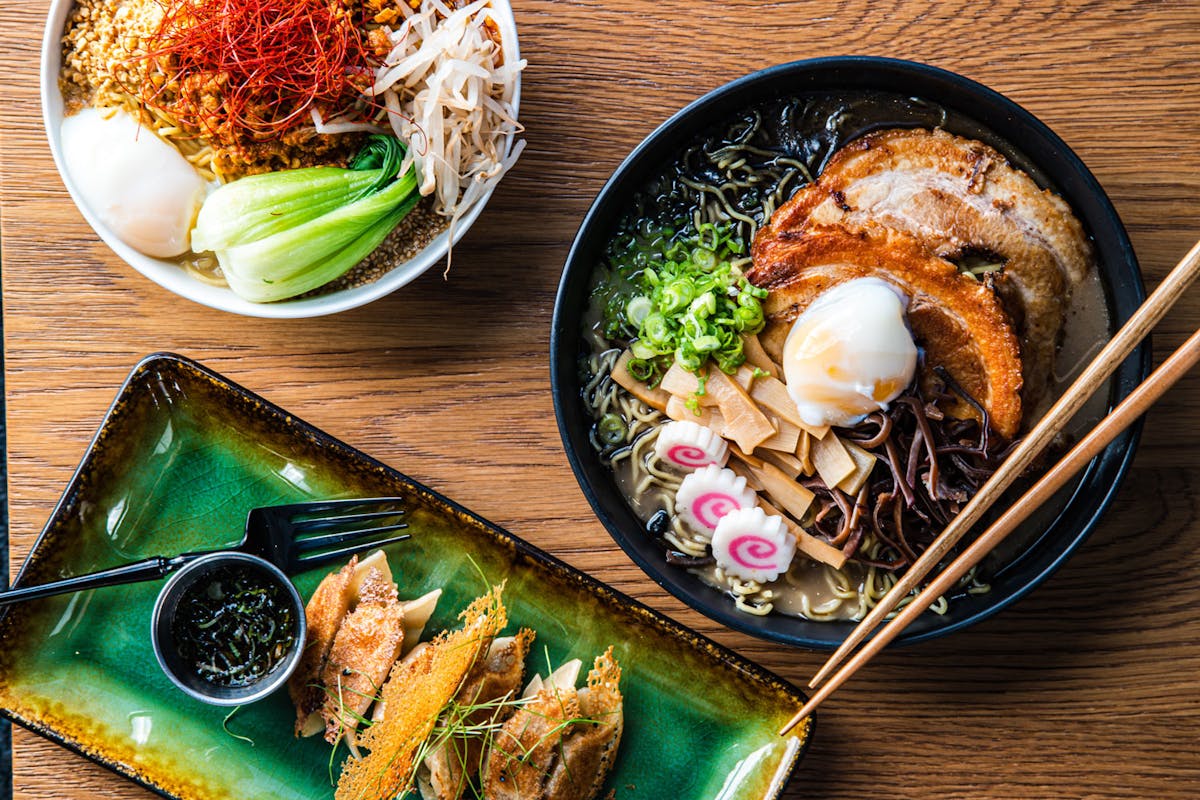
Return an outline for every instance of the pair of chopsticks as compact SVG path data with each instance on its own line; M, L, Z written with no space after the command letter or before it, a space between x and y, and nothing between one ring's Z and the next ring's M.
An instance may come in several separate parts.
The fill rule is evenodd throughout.
M1200 360L1200 329L1174 353L963 552L887 624L880 628L888 614L937 567L945 556L1045 448L1186 291L1200 273L1200 242L1197 243L1110 341L941 534L858 625L809 682L810 688L820 687L796 715L779 732L784 735L816 709L830 695L897 636L955 583L1152 405ZM855 654L855 649L877 628L877 634ZM838 666L853 653L839 671Z

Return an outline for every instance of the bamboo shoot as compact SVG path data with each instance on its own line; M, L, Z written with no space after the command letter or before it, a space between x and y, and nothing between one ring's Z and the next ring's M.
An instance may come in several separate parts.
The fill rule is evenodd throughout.
M751 386L750 395L765 409L805 431L818 439L824 438L829 433L829 426L814 426L806 424L800 416L798 408L783 382L771 376L759 376Z
M855 463L855 470L838 484L837 487L851 496L856 496L870 476L878 461L876 456L851 441L841 440L845 450Z
M803 474L809 477L813 476L816 471L812 459L812 442L816 440L804 430L800 436L797 448L795 452L797 459L800 461Z
M758 466L749 466L750 471L753 472L771 498L796 519L801 520L815 498L812 492L798 483L772 464L763 462Z
M739 384L719 369L711 368L708 373L706 385L708 391L716 401L726 424L726 436L738 444L744 452L750 452L777 433L771 422Z
M627 365L632 356L631 351L627 350L620 355L612 370L611 377L615 382L639 400L648 406L664 413L671 394L659 387L651 388L641 381L637 380L628 370Z
M813 462L817 472L826 485L831 488L837 487L841 482L854 473L856 466L854 459L850 456L842 442L835 434L812 442L812 454Z
M776 429L777 433L759 445L760 448L765 448L789 454L794 452L798 444L799 438L802 432L799 428L780 418L767 414L768 418Z
M755 452L763 461L773 464L795 481L803 472L803 465L796 457L790 454L768 449L761 446Z
M777 377L782 374L780 368L765 351L757 335L742 335L743 351L746 358L746 362L768 374Z
M751 468L743 462L736 459L732 459L727 463L727 468L731 470L737 475L744 478L750 488L757 492L761 492L765 489Z
M715 400L707 391L701 395L696 395L700 387L699 381L697 376L681 367L677 363L673 363L664 376L660 386L664 391L685 400L696 399L701 406L715 406Z
M725 422L719 411L714 407L701 406L698 414L686 406L686 401L676 395L671 395L666 407L666 413L672 420L681 421L691 421L710 429L719 436L725 437Z

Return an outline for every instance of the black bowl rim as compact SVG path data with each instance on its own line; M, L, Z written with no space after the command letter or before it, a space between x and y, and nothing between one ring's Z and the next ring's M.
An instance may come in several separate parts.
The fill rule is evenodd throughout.
M1043 142L1065 165L1061 171L1070 173L1082 183L1081 192L1096 204L1091 233L1102 226L1109 231L1117 252L1109 254L1112 261L1129 271L1123 294L1118 294L1106 283L1105 293L1118 325L1146 298L1138 263L1126 230L1105 191L1084 163L1057 134L1024 108L998 92L949 70L909 60L869 56L831 56L787 62L755 71L712 90L683 107L645 137L618 166L597 195L580 224L565 262L555 300L550 341L550 382L558 429L573 473L592 509L617 544L651 579L688 606L734 630L771 641L817 650L834 650L842 637L820 638L778 630L778 625L828 625L777 615L764 618L738 613L725 594L705 586L714 602L699 602L677 578L677 570L660 559L646 559L594 491L566 418L579 409L569 410L569 404L579 405L579 397L564 390L564 378L576 369L576 352L564 353L564 342L575 344L579 320L563 318L573 292L571 277L581 269L592 270L592 264L580 266L586 233L606 214L609 198L619 193L648 151L661 139L689 125L700 113L737 95L783 78L837 70L855 70L876 75L898 73L940 84L971 96L1008 118L1007 126L1026 129L1028 137ZM1112 502L1134 456L1143 424L1140 419L1089 464L1059 516L1047 525L1042 537L1069 524L1063 548L1055 557L994 602L956 621L922 631L907 631L895 640L897 644L914 643L943 636L980 622L1019 601L1059 569L1090 534ZM1151 348L1148 337L1114 373L1111 406L1150 374ZM1041 536L1026 551L1033 553L1042 544ZM1074 507L1082 501L1089 507L1083 513ZM967 116L978 119L971 111L958 109ZM1022 562L1019 557L1005 570Z

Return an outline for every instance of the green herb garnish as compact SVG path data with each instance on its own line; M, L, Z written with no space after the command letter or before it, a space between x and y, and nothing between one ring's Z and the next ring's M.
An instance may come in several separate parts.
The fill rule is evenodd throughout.
M248 743L253 747L255 743L253 739L247 736L236 733L229 729L229 723L236 713L241 710L242 706L237 706L230 711L224 718L222 724L223 730L232 737Z

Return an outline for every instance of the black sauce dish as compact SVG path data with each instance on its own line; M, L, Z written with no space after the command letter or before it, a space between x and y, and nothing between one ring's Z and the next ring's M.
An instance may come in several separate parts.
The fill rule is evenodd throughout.
M218 706L239 706L263 699L283 686L300 663L307 633L304 602L287 575L267 560L246 553L227 551L201 556L178 571L165 583L154 605L151 627L152 647L160 667L176 687L195 700Z
M701 613L733 629L768 640L816 650L834 649L848 634L853 622L816 622L778 614L759 617L737 611L732 600L685 569L666 564L662 548L623 499L612 474L589 443L590 418L582 402L578 360L585 349L581 328L595 271L608 240L637 190L678 155L679 148L719 122L758 104L797 94L871 91L903 96L919 111L928 102L952 113L943 125L948 131L987 142L1069 203L1092 238L1112 328L1120 327L1146 296L1135 254L1117 213L1096 178L1062 140L1029 112L989 88L941 68L895 59L846 56L797 61L755 72L708 93L671 117L634 149L603 187L580 226L563 271L554 309L550 346L552 391L559 429L569 461L588 501L617 544L658 584ZM912 643L954 632L986 618L1020 599L1059 568L1097 525L1131 463L1140 432L1140 423L1124 433L1087 467L1085 473L1018 536L1025 546L990 573L990 593L954 598L945 616L926 613L897 640ZM1107 409L1119 402L1149 373L1151 352L1148 340L1120 367L1108 384ZM931 124L918 113L901 110L862 120L854 137L880 128Z

